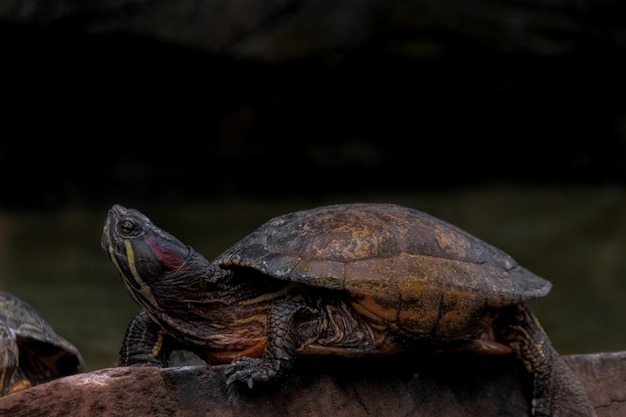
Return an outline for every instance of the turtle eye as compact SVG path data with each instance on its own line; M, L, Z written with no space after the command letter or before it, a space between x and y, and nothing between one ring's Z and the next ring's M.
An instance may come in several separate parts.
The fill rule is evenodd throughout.
M137 229L137 227L133 222L126 220L121 220L118 224L118 228L121 233L125 235L129 235L134 233Z

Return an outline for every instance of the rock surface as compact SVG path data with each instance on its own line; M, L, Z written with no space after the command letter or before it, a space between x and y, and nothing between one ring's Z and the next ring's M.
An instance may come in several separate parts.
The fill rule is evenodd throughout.
M530 380L521 365L512 357L490 357L458 355L445 355L363 359L319 358L301 359L295 372L276 386L260 387L252 392L225 388L224 367L191 366L165 369L153 368L109 368L56 380L0 399L0 414L16 417L57 417L70 415L74 417L151 416L195 417L272 415L277 416L395 416L481 416L492 415L516 417L530 415L528 396ZM626 351L620 352L565 356L567 362L583 381L599 417L626 416Z

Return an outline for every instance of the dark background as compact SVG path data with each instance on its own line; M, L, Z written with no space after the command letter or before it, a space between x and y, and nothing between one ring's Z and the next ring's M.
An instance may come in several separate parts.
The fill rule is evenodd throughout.
M121 199L134 203L237 197L311 197L349 193L410 192L493 183L534 185L557 184L622 184L626 175L626 67L618 5L607 1L605 9L563 11L581 26L567 32L567 46L554 53L504 44L498 33L473 39L443 23L417 28L407 25L387 25L350 50L342 46L273 62L156 39L149 31L93 31L85 30L94 15L47 21L0 21L0 46L3 106L0 141L1 204L8 208L52 208L67 204L100 204ZM393 46L420 36L444 47L438 53L399 53ZM564 34L546 23L540 42L563 41Z

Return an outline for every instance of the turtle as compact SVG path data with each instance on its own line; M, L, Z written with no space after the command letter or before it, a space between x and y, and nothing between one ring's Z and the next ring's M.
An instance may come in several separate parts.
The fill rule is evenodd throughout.
M336 357L381 356L416 350L439 352L472 351L482 354L516 354L533 378L532 415L541 417L563 415L590 416L596 415L581 384L554 347L527 303L547 295L553 285L517 263L510 255L451 224L415 208L385 203L353 203L328 205L289 213L270 219L211 261L158 226L140 211L117 204L110 207L103 229L101 245L114 265L133 299L142 308L128 324L117 362L119 366L168 366L171 351L180 349L192 351L210 365L225 365L226 386L254 389L257 385L270 386L290 374L299 355L332 355Z
M57 334L39 311L17 296L9 292L0 292L0 395L4 396L16 392L59 378L83 372L85 368L84 361L80 352L72 343Z

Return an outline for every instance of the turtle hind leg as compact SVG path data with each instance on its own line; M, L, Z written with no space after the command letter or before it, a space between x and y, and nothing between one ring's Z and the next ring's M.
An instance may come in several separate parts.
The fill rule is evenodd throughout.
M227 368L225 372L228 376L227 384L246 384L251 390L256 383L267 383L277 379L294 366L296 351L300 348L316 340L321 330L321 316L319 310L313 308L302 302L290 300L275 305L270 313L267 324L268 333L266 345L261 357L253 357L241 356L235 359Z
M526 368L534 376L534 384L532 406L532 415L536 417L595 417L596 414L581 383L552 345L548 337L531 311L524 304L508 309L500 319L502 326L501 330L504 340L521 360Z

